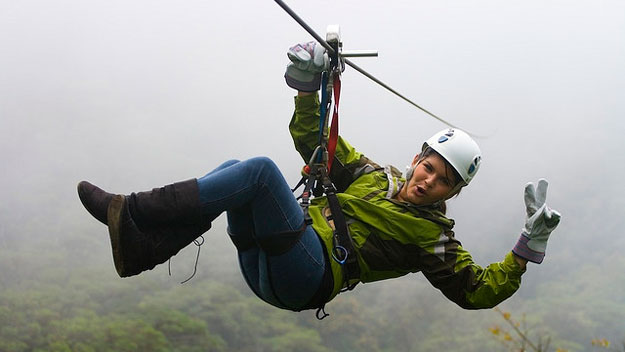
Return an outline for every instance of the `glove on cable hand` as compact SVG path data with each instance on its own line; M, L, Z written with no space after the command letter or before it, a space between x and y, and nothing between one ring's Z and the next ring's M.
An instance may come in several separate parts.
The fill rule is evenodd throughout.
M329 65L329 60L326 54L326 50L323 46L313 41L306 43L298 44L292 47L288 50L287 55L291 61L288 65L286 69L285 77L287 85L300 91L313 92L320 88L321 72L327 69Z
M545 204L548 181L544 179L540 179L536 188L531 182L526 185L524 196L527 214L525 226L517 243L513 249L513 253L529 261L539 264L543 261L545 255L545 251L550 234L557 226L560 220L561 216L557 211L550 208Z

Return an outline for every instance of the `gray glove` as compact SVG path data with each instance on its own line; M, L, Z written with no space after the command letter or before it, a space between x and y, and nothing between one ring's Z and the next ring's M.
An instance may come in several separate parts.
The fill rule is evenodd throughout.
M532 262L540 264L544 258L548 239L552 231L556 228L559 223L561 216L557 211L550 208L545 204L548 181L544 179L540 179L536 188L533 183L528 183L525 188L525 193L524 197L525 201L527 215L524 228L518 241L512 251L518 256Z
M285 76L286 82L289 87L296 89L300 91L311 92L318 90L320 88L321 72L327 69L329 65L329 60L324 47L315 42L307 42L309 43L298 44L292 47L288 50L287 55L292 62L287 65Z

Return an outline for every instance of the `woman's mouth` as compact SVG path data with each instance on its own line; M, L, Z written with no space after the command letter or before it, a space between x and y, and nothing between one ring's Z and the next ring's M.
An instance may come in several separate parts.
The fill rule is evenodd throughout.
M416 186L415 188L415 192L417 196L424 196L426 195L426 191L423 187L419 186Z

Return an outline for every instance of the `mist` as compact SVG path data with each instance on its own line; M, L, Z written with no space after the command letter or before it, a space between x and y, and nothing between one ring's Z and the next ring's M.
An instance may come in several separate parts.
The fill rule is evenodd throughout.
M196 278L178 289L179 283L192 271L196 248L192 245L173 259L176 274L169 278L166 264L136 279L119 280L112 264L106 228L88 215L77 197L76 183L85 179L111 192L126 194L204 175L225 160L267 156L274 160L292 186L297 182L303 162L294 148L288 129L295 92L283 82L289 46L313 39L272 1L218 2L214 1L0 1L0 199L0 294L36 288L39 281L55 280L61 269L63 280L70 280L76 267L82 277L97 276L103 294L133 291L134 282L167 292L173 288L183 297L187 287L217 280L253 298L239 273L234 246L228 241L222 216L206 234ZM323 36L328 24L340 24L345 49L378 49L379 58L352 58L358 65L435 114L476 135L484 157L478 177L458 197L449 202L449 215L456 220L455 234L480 266L501 260L514 245L524 221L523 187L543 177L549 180L548 203L562 214L562 222L550 238L545 261L540 265L529 264L520 290L501 306L518 314L527 313L531 321L555 336L554 341L571 350L586 350L592 338L606 338L616 343L625 339L625 290L623 225L625 158L623 154L625 126L625 3L614 1L436 1L290 1L286 3ZM425 138L446 127L348 67L342 77L340 134L378 164L407 166ZM400 312L407 304L432 322L431 328L442 325L460 333L482 334L497 317L492 311L467 312L447 301L420 273L395 280L364 285L330 303L337 318L350 300L384 302L387 313ZM437 306L431 316L423 305ZM461 346L463 342L451 339L448 346ZM469 322L486 320L478 329ZM415 351L436 349L415 345ZM577 336L570 330L583 329Z

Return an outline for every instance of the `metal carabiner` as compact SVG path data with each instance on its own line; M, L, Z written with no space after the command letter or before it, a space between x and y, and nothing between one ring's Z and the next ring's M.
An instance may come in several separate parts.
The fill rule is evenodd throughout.
M337 245L333 248L332 255L333 259L337 262L342 265L346 262L347 259L349 254L347 250L347 249L342 246L338 245ZM338 251L338 256L341 256L337 258L337 253Z

